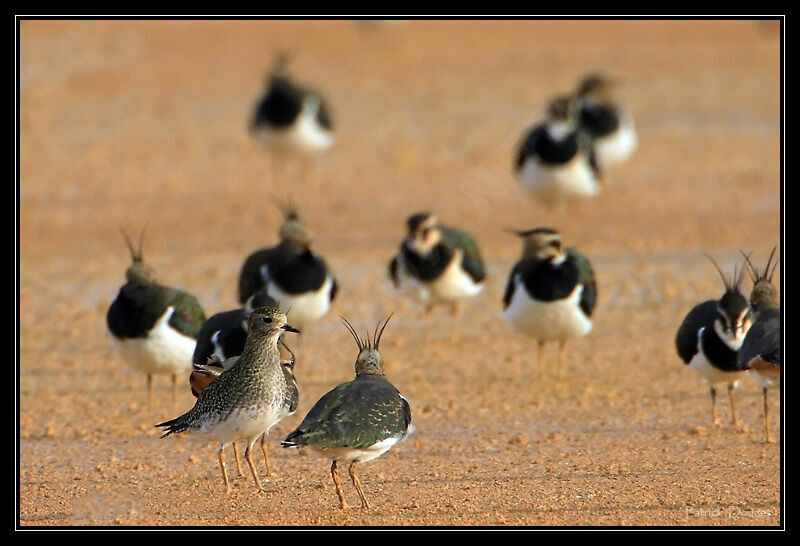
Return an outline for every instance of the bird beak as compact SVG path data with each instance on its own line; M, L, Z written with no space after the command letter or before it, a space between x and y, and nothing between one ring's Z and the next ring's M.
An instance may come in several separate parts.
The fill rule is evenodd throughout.
M286 331L299 334L300 332L299 330L295 328L288 324L287 324L282 327L282 329L284 329Z

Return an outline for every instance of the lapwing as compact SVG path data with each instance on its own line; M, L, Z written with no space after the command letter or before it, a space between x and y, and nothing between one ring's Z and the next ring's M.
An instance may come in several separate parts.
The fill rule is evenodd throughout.
M695 306L684 319L677 332L675 343L678 354L684 363L701 375L709 385L712 405L712 424L717 424L716 407L716 385L723 383L727 384L731 407L732 423L737 429L739 424L736 413L734 398L734 391L739 381L747 372L747 367L738 363L738 352L751 324L751 318L747 299L740 293L741 275L744 269L737 271L735 267L732 278L727 278L714 260L708 256L718 272L726 289L719 300L709 300Z
M753 283L753 287L750 296L750 310L753 323L746 335L738 352L738 363L740 368L749 368L752 374L762 387L765 434L765 443L771 443L768 416L768 388L777 386L780 382L781 358L781 313L779 299L771 280L777 265L777 260L773 265L772 261L777 248L775 246L763 271L759 272L746 256L747 267Z
M355 378L334 388L317 401L297 429L288 434L282 445L286 447L308 446L332 460L331 471L341 509L347 508L338 473L338 463L349 463L349 475L360 497L362 508L370 508L356 472L358 464L375 459L387 451L408 435L412 429L409 403L386 378L384 372L384 361L379 349L380 339L391 315L374 333L373 337L359 338L351 324L343 319L345 325L356 342L359 351L355 364Z
M408 289L424 304L426 316L436 304L445 304L450 306L455 327L460 301L477 295L483 288L486 275L477 241L467 232L440 224L436 216L427 212L419 212L407 218L407 235L401 244L398 254L393 257L389 265L389 275L397 289Z
M304 163L303 179L308 177L308 160L331 147L334 142L333 124L330 109L325 98L319 91L298 84L289 76L287 55L281 54L277 59L267 79L265 89L254 110L249 125L250 132L270 153L275 165L282 164L291 159L298 159Z
M287 208L284 212L285 220L280 229L280 243L274 247L264 248L252 253L244 262L240 273L239 288L239 300L242 304L259 289L266 288L268 295L273 298L288 315L290 322L302 330L308 325L322 317L328 311L338 292L338 284L328 269L325 260L311 249L312 241L312 232L301 223L294 208Z
M189 379L192 394L197 397L211 381L215 380L224 370L232 366L244 349L249 319L254 309L263 307L278 308L277 303L262 289L249 298L242 308L215 314L205 321L201 328L193 357L193 369ZM279 350L281 354L281 363L288 380L296 384L293 373L295 357L291 350L279 339ZM265 457L268 477L271 473L269 459L267 454L266 435L262 435L261 447ZM241 477L243 473L238 448L234 441L233 446L237 470ZM296 385L289 406L290 414L294 412L298 402Z
M600 173L589 135L584 133L576 122L576 103L571 96L559 96L551 101L548 106L545 119L531 128L526 134L518 148L514 168L521 187L536 199L542 201L547 207L560 206L569 201L578 198L587 198L595 195L599 189L598 181Z
M503 300L504 316L516 330L537 340L538 346L537 362L540 379L542 375L542 354L546 342L555 341L559 343L557 377L561 377L566 342L570 339L587 335L592 329L592 314L596 305L597 291L593 269L588 259L573 248L563 248L562 236L553 228L540 227L532 230L515 232L524 242L522 257L514 266L509 275Z
M602 170L615 166L629 158L637 147L638 139L631 114L613 99L613 90L617 81L598 73L591 73L582 78L575 92L578 104L579 127L590 136L598 167Z
M126 283L122 286L107 312L106 321L112 346L127 364L147 375L148 402L152 408L152 375L157 374L171 374L173 389L173 410L176 402L176 388L178 375L191 371L192 356L200 329L205 319L203 309L194 296L182 290L161 285L157 282L155 270L143 261L142 247L144 234L143 230L137 250L123 231L124 238L130 252L132 263L126 270Z
M248 324L248 337L242 354L228 367L200 393L193 408L179 417L155 425L165 429L163 437L186 431L216 439L220 444L218 456L227 493L231 491L226 468L225 447L240 440L247 441L245 456L258 490L264 491L251 457L251 450L257 439L268 432L270 428L292 412L297 402L297 388L292 375L281 364L278 343L283 332L300 332L287 323L286 316L280 309L263 307L255 310L250 317Z

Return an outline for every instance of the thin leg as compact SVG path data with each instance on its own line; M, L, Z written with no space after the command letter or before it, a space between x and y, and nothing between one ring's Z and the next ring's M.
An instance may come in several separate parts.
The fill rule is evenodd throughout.
M266 431L261 437L261 449L264 455L266 467L267 476L271 475L270 461L269 460L266 440L267 434Z
M762 391L763 395L764 422L765 430L765 443L771 443L770 433L769 429L768 408L768 391L765 386Z
M263 488L258 476L255 466L252 460L251 449L255 441L249 443L247 448L245 452L245 458L249 466L255 482L258 491L263 493Z
M427 304L424 311L424 337L423 341L426 346L430 340L430 316L432 311L433 305Z
M458 339L458 332L460 312L460 308L458 302L453 302L451 305L451 315L452 319L451 326L451 343L456 343Z
M221 446L218 453L218 457L221 469L226 490L226 494L230 494L231 490L227 473L226 466L226 457L224 449L224 446Z
M235 441L233 444L233 449L235 457L237 470L239 477L244 476L244 473L242 468L241 463L240 455L238 446Z
M716 400L716 390L714 386L710 386L710 393L712 405L711 409L712 417L712 424L715 425L719 423L717 418L715 406Z
M557 377L557 381L561 380L563 366L564 366L565 347L566 341L560 341L559 344L558 354Z
M369 509L370 507L369 503L366 498L363 492L361 484L356 473L356 469L357 461L353 461L349 468L349 474L354 485L359 495L362 504L362 508Z
M347 505L342 489L337 467L337 462L333 460L331 467L331 473L335 486L337 495L339 499L340 503L340 509L346 509Z
M148 373L147 378L148 401L148 409L151 410L152 408L152 400L153 386L152 375Z
M540 382L543 378L543 371L542 373L543 365L543 357L545 342L540 340L538 341L537 360L537 365L539 377Z
M735 389L735 385L729 382L728 387L728 392L731 406L732 418L731 422L734 427L739 428L739 424L736 413L735 403L733 393Z
M174 414L177 406L177 392L178 374L172 374L172 408Z

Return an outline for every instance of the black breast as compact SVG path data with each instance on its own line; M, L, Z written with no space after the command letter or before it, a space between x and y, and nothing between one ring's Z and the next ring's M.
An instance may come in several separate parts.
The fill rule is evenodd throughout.
M405 268L409 274L419 280L428 282L434 280L439 277L452 261L455 251L441 244L434 247L428 254L421 256L412 251L403 244L401 251Z
M584 129L593 137L598 138L609 135L618 130L620 123L619 115L616 107L610 104L585 103L581 106L580 115L580 125Z
M577 135L574 131L562 138L557 140L553 138L545 125L538 125L528 135L519 151L516 168L520 169L528 158L537 157L544 163L555 165L567 163L573 159L579 150Z
M328 276L326 265L324 259L307 250L301 254L293 256L287 260L275 265L269 269L270 281L275 283L278 288L287 294L300 294L311 291L315 291L321 288Z
M302 93L287 81L280 79L274 79L267 93L261 101L256 110L252 123L252 128L258 128L266 126L278 128L284 128L290 126L295 120L302 109Z
M705 356L709 363L720 370L728 372L739 371L748 367L740 368L738 363L737 352L731 349L719 337L713 326L706 327L702 334L702 349Z
M158 297L157 291L158 287L154 285L137 281L128 281L121 289L107 312L107 325L110 332L116 337L121 339L136 338L145 338L156 322L164 313L167 307Z
M572 293L579 281L579 273L572 261L566 260L559 264L555 264L550 260L526 260L525 264L520 268L519 272L526 290L531 297L539 301L549 302L564 299Z

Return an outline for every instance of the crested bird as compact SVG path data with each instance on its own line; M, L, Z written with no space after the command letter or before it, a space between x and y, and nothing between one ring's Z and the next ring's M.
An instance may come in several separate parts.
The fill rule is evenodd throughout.
M297 388L293 378L288 376L280 361L278 342L284 332L300 332L287 323L286 316L280 309L263 307L257 309L251 314L248 324L248 334L243 353L213 381L200 393L192 409L178 417L155 425L165 430L161 438L186 431L211 438L219 442L220 446L218 457L226 491L231 491L226 468L225 447L242 439L247 443L245 458L250 468L257 490L264 491L251 457L251 451L256 440L282 419L291 413L297 401Z
M282 443L284 447L308 446L332 460L331 471L341 509L345 509L347 505L338 474L338 463L349 463L349 475L360 497L362 508L369 509L370 505L365 495L357 474L357 465L377 458L403 439L412 431L410 406L407 401L384 375L384 358L379 350L379 342L391 315L381 326L376 328L372 338L360 338L351 324L343 318L343 322L358 346L358 355L355 362L355 378L332 389L316 402L297 429L288 434Z
M133 263L126 270L126 282L121 288L109 308L106 317L107 330L113 347L125 363L147 375L148 402L152 407L152 375L157 374L171 374L173 387L172 400L174 410L176 399L177 375L190 372L193 352L198 334L205 317L202 307L194 296L184 291L159 284L154 269L143 261L142 249L144 236L143 229L137 249L123 230L123 235Z
M554 228L541 227L536 229L515 232L524 242L521 259L515 264L509 275L503 300L504 316L515 329L537 340L538 345L537 362L540 378L542 374L542 356L545 342L554 341L559 342L557 377L561 377L566 342L570 339L587 335L591 330L593 324L591 318L596 304L597 290L593 269L588 259L573 248L563 248L562 236Z

